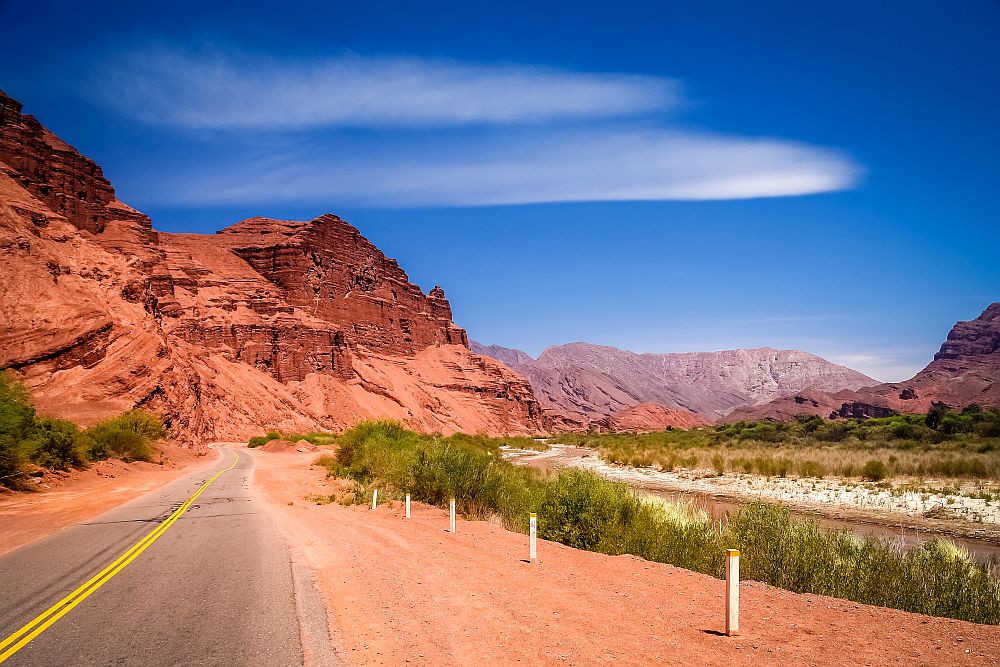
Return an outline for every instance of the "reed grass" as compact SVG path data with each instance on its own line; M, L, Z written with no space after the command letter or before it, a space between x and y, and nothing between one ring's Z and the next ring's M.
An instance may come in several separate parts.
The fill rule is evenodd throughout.
M936 415L899 415L884 419L827 421L817 417L784 423L766 421L746 422L687 430L675 429L645 434L623 433L561 434L553 439L560 443L595 448L606 461L637 467L654 467L664 470L690 468L763 475L769 477L821 477L832 476L873 480L908 478L938 478L1000 481L1000 411L943 412Z

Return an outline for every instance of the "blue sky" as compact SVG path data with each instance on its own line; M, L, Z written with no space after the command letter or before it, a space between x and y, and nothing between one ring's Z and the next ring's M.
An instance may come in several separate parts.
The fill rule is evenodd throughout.
M150 214L160 230L213 232L251 214L301 219L332 211L353 222L425 288L444 285L458 321L477 340L538 352L550 344L583 340L643 351L691 351L767 345L805 349L887 380L904 379L926 364L955 320L972 318L1000 295L1000 46L1000 6L996 2L544 3L322 3L303 5L245 2L233 9L183 2L148 8L136 3L32 3L0 1L0 86L63 138L101 163L123 200Z

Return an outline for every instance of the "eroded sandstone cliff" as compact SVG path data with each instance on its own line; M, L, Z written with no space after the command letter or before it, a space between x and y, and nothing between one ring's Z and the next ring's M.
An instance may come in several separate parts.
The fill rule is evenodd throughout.
M32 386L41 411L86 422L138 406L161 412L176 435L188 439L243 438L264 428L295 430L344 427L366 417L392 417L424 431L533 432L542 428L541 411L527 382L499 363L470 352L465 331L453 324L450 304L439 286L425 295L400 268L343 219L327 214L307 222L250 218L209 236L155 232L149 218L120 202L98 166L47 131L35 118L21 114L21 105L0 92L0 365L13 369Z

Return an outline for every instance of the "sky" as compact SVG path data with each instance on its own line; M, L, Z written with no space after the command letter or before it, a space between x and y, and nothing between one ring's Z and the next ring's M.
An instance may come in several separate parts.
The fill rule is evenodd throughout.
M30 2L0 0L0 86L52 130L101 165L123 200L150 215L157 230L210 233L254 214L305 220L332 211L354 224L425 289L444 286L458 323L475 339L538 353L550 345L581 340L644 352L675 352L766 346L807 350L889 382L908 378L928 362L955 321L974 318L1000 294L1000 3L991 0L853 2L420 3L408 2L238 3Z

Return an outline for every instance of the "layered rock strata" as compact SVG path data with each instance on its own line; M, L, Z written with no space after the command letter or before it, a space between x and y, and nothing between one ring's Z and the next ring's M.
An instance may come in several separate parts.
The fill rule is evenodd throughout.
M85 422L139 406L161 412L176 436L190 440L246 437L268 427L289 430L340 429L364 418L390 417L429 432L530 433L543 429L541 410L527 382L499 363L470 352L465 331L453 323L450 304L439 286L425 295L397 264L340 217L326 214L308 222L249 218L212 235L155 232L149 218L119 201L99 166L50 133L15 101L0 92L0 365L11 369L32 386L40 411Z

